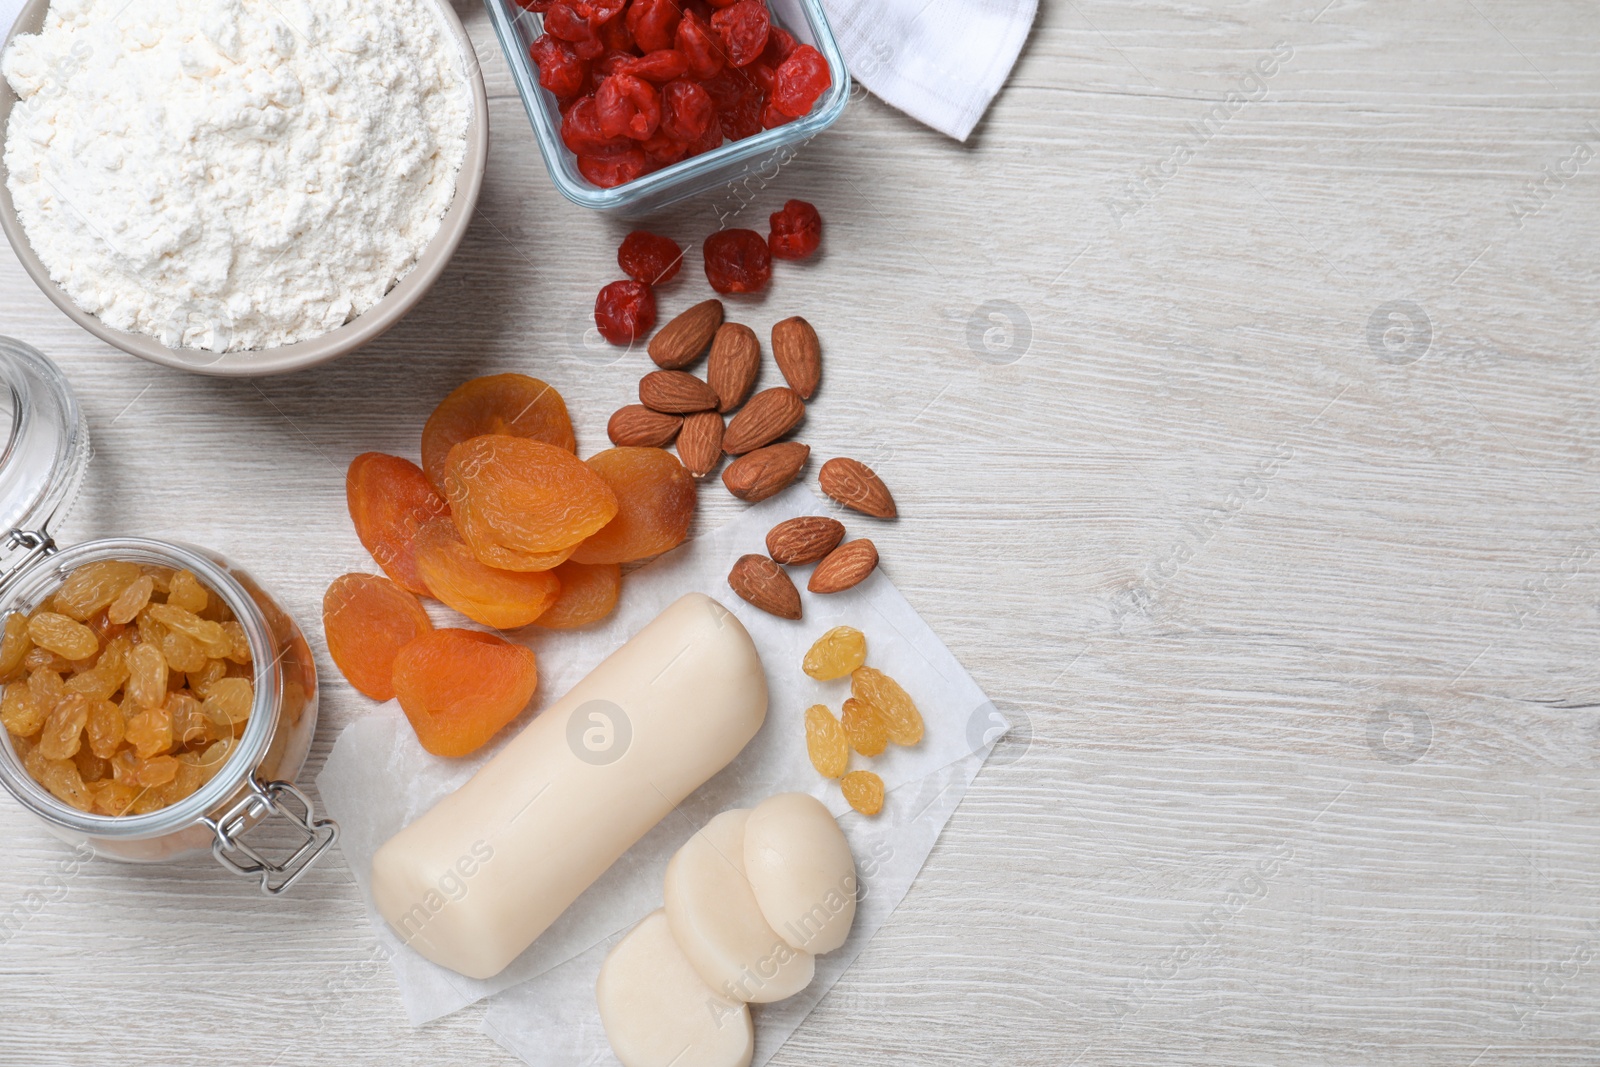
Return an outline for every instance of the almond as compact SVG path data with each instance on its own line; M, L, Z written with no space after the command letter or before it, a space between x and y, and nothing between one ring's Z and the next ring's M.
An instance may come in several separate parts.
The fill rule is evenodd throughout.
M791 388L803 399L809 400L818 386L821 372L820 345L816 332L804 317L795 316L776 323L772 328L772 342L774 358L783 376Z
M846 543L835 549L820 562L813 572L807 587L812 593L827 594L841 592L858 584L874 570L878 563L878 553L872 541L864 537Z
M724 311L721 301L713 297L682 312L662 327L648 345L648 353L655 363L664 369L680 370L694 363L704 351L723 321Z
M658 370L647 374L639 381L638 394L643 405L659 413L683 414L714 409L717 405L717 396L706 382L684 371L672 370Z
M607 428L609 439L617 446L661 447L671 442L679 433L683 420L681 416L654 411L642 405L636 404L623 407L612 415Z
M871 469L857 460L841 457L828 460L819 471L819 485L826 494L845 506L875 517L888 519L897 517L897 510L889 490Z
M729 586L742 598L761 610L784 619L799 620L802 614L799 593L788 574L774 560L759 554L746 554L736 561L728 576Z
M722 446L730 455L739 455L771 443L789 432L802 421L805 415L805 403L792 388L780 386L764 390L753 396L729 422Z
M683 417L683 425L677 441L678 457L694 477L701 477L713 470L721 457L724 434L723 416L713 410L693 413Z
M771 557L780 564L797 565L813 563L828 555L841 541L845 532L845 526L833 518L822 516L801 516L781 522L770 530L766 538L766 546Z
M728 412L744 402L759 375L760 353L759 341L753 330L741 323L724 323L718 330L712 344L707 366L707 378L719 398L718 410Z
M765 499L777 493L794 481L806 463L810 450L808 446L798 442L783 442L752 451L730 463L722 475L723 483L734 496L752 503Z

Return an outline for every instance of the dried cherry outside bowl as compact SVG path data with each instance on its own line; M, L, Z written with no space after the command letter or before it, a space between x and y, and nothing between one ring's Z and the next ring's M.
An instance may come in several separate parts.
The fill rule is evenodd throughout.
M607 189L594 184L580 173L576 156L560 138L561 116L555 96L539 84L539 70L530 57L530 47L542 31L542 17L522 8L515 0L484 0L527 112L548 171L559 191L572 202L592 209L626 215L642 215L714 188L729 189L741 181L768 183L798 151L801 144L827 129L842 115L851 91L850 75L819 0L767 0L775 25L788 31L799 43L814 46L827 62L831 83L806 115Z
M374 305L341 327L309 340L269 349L217 353L195 348L172 348L147 335L114 329L80 308L55 283L32 248L15 212L2 159L0 163L0 224L25 270L48 298L81 327L107 343L146 360L177 369L214 376L255 377L287 373L320 365L360 348L390 329L420 301L443 271L463 237L474 214L483 179L488 149L488 127L486 94L476 54L448 0L435 0L448 36L455 41L472 100L465 154L454 197L434 237L421 253L412 269ZM26 0L5 44L16 34L36 33L42 28L50 0ZM0 131L4 131L17 98L7 82L0 78Z
M292 784L308 753L317 720L318 686L311 650L296 623L267 590L217 552L180 543L133 537L111 537L58 548L49 530L69 504L90 453L87 429L66 380L49 360L27 345L0 337L0 616L34 608L80 566L106 559L189 570L230 609L249 640L254 701L246 726L215 776L185 798L151 813L114 816L85 813L59 800L27 771L8 732L0 728L0 786L59 838L114 860L155 863L209 851L225 868L258 881L263 891L273 895L287 889L330 847L339 834L336 824L317 817L310 801ZM250 832L265 819L290 825L289 845L263 851Z

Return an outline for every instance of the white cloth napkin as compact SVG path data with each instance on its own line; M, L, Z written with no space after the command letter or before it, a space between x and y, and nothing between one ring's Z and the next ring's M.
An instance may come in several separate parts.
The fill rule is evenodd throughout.
M934 129L964 142L1008 77L1032 25L1038 0L824 0L824 7L851 74L879 98Z

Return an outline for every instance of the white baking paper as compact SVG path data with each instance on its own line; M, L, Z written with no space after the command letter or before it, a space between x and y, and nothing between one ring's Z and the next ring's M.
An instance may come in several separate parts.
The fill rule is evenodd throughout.
M834 625L851 624L868 635L868 663L898 679L915 698L926 720L925 739L912 749L893 746L877 759L853 758L852 768L877 770L891 794L873 832L915 823L918 829L884 861L880 874L888 909L899 902L979 764L965 758L986 750L1006 728L1003 720L967 673L880 571L852 590L826 597L803 594L806 618L798 622L777 619L741 601L725 583L730 564L745 552L764 552L764 533L784 518L837 510L798 485L625 577L621 601L611 618L581 631L549 633L530 628L511 636L536 648L541 678L533 707L546 707L672 602L691 590L709 594L730 608L747 627L763 658L771 694L767 723L742 753L629 851L517 960L492 980L471 980L426 960L399 941L373 907L369 884L370 860L381 843L460 785L516 731L515 724L482 753L466 760L443 760L424 752L393 701L343 731L316 781L324 807L341 825L340 843L365 898L371 923L396 973L407 1015L417 1025L558 969L567 979L547 977L538 988L571 985L591 1001L595 966L561 966L603 946L661 903L661 880L669 858L698 828L723 809L752 806L777 791L804 791L817 796L838 816L850 811L835 782L821 780L805 755L804 709L820 701L837 710L848 693L848 679L819 684L802 673L799 662L815 638ZM810 1010L797 1004L767 1011L765 1026L776 1033L778 1018L797 1011L789 1030ZM870 536L875 521L848 513L843 519L853 535ZM862 914L850 944L864 944L879 925ZM809 568L794 568L791 574L803 589ZM510 1041L526 1031L508 1027L500 1031ZM929 788L940 801L919 800ZM926 835L927 848L912 847Z

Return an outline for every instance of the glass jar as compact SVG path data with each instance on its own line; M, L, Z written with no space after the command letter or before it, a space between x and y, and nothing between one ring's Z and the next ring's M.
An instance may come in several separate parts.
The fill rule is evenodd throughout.
M317 817L311 803L293 784L313 740L318 702L317 678L310 648L294 620L251 577L218 554L189 545L141 538L104 538L59 549L48 530L70 501L91 453L87 430L66 379L46 357L25 344L0 336L0 436L10 434L0 452L0 524L6 552L0 559L0 615L31 611L81 565L111 559L189 570L229 607L246 634L251 651L255 703L242 735L220 770L193 794L170 806L142 815L109 816L82 812L56 798L26 771L8 733L0 729L0 785L60 838L116 860L154 863L208 851L228 870L257 879L263 892L275 895L290 887L338 838L337 824ZM245 839L257 825L275 816L295 828L297 844L285 855L268 856Z

